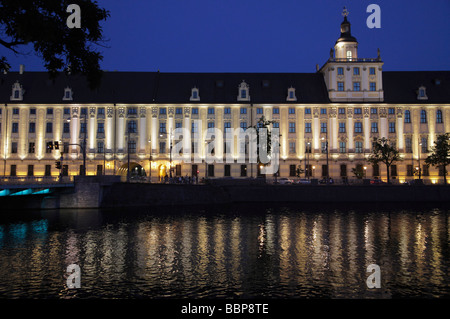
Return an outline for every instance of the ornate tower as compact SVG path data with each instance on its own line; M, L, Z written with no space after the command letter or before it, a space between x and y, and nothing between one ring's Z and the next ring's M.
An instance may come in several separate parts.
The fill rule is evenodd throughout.
M379 49L377 58L358 58L358 43L355 37L351 33L351 25L347 18L349 12L344 6L343 14L344 18L340 28L340 36L336 42L334 48L330 52L330 56L328 60L318 71L323 74L331 102L382 102L384 99L382 80L382 63Z

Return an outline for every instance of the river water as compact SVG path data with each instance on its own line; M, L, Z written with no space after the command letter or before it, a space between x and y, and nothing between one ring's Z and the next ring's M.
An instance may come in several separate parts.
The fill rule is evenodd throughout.
M237 206L110 210L69 210L19 213L2 211L0 215L0 298L267 298L424 298L449 297L450 216L448 209L430 206L412 208L369 206L318 207L241 205ZM72 264L79 265L80 289L69 289L67 267ZM371 263L379 266L380 288L367 288L367 278L372 274L366 270Z

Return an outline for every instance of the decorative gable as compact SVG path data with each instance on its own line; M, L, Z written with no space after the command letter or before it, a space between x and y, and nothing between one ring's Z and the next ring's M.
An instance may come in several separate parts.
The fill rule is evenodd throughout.
M190 101L200 101L199 90L199 89L195 87L191 89L191 94Z
M64 101L72 101L73 99L73 93L71 88L68 87L64 89L64 93L63 98Z
M238 95L237 100L240 101L250 101L249 89L249 85L243 80L241 84L239 85L238 90Z
M18 81L15 81L17 82L13 84L12 89L12 94L10 98L11 101L21 101L23 100L23 96L25 92L25 91Z
M288 87L288 92L287 96L286 101L297 101L296 95L295 92L295 88L293 88L292 85L289 89Z
M416 92L417 94L417 99L420 100L428 100L428 98L426 94L426 87L424 86L420 86Z

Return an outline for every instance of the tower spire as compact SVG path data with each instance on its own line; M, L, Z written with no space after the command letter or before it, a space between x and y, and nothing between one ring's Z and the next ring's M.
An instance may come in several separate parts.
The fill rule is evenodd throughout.
M339 42L357 42L356 38L354 38L351 34L351 25L349 21L348 22L347 17L349 14L349 10L345 7L344 6L342 13L343 18L344 16L344 20L341 24L340 30L341 32L340 38L337 40L337 44Z
M346 18L349 14L349 12L345 6L344 6L342 14L344 18L345 20Z

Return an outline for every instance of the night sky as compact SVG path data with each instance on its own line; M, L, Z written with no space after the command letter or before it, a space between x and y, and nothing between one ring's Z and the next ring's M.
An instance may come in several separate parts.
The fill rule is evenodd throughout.
M345 5L350 13L348 19L352 25L352 34L359 42L359 58L375 58L379 47L385 70L450 70L450 0L411 0L407 1L391 0L314 0L309 1L291 0L143 0L100 0L98 4L110 11L111 17L102 23L108 48L98 48L105 56L101 68L110 71L147 71L176 72L315 72L315 64L323 65L340 34L340 24L343 20L342 10ZM42 62L34 56L17 56L6 52L13 71L17 71L20 63L25 65L27 71L44 71ZM371 2L381 6L381 29L369 29L366 25L367 14L366 9ZM2 46L1 55L6 51Z

